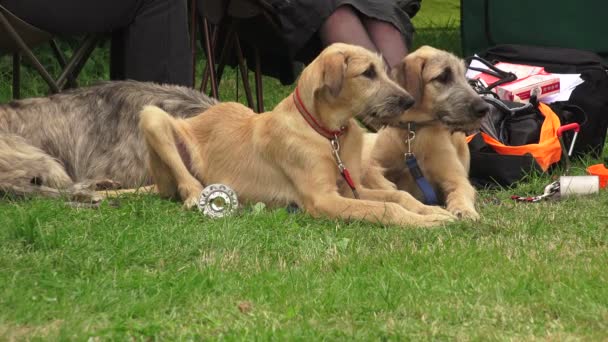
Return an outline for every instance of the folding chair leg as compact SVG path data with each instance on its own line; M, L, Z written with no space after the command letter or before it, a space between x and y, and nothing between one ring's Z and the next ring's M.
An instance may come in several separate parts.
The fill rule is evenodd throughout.
M63 69L66 66L67 62L64 54L59 48L55 40L53 38L50 42L50 45L53 51L58 62Z
M20 99L20 83L21 79L20 78L21 74L20 71L21 57L19 52L15 52L13 55L13 63L12 84L13 88L12 89L12 95L13 99Z
M196 83L196 37L197 29L196 31L197 24L197 20L198 16L196 12L197 10L196 4L196 0L191 0L190 11L191 15L190 26L190 37L192 65L192 86L194 87Z
M246 64L244 58L240 43L240 38L239 40L238 34L235 33L234 38L234 42L236 50L238 61L240 73L243 81L243 85L245 92L247 100L248 105L252 110L254 109L252 93L248 77L248 72Z
M66 67L67 63L65 55L61 50L55 40L56 39L51 39L50 44L51 47L60 66L62 70ZM68 79L68 87L71 88L75 88L77 87L77 83L75 78L74 75L70 75Z
M216 75L217 79L217 86L219 90L220 83L223 75L224 69L226 65L226 59L231 45L232 47L234 36L234 30L230 27L226 35L225 45L224 45L220 54Z
M90 42L90 44L86 44L82 54L82 57L78 60L76 65L72 73L75 79L77 78L92 54L97 47L104 38L104 36L100 34L91 34L84 40L88 39Z
M19 47L24 54L27 59L32 63L34 67L49 86L54 93L59 92L59 88L57 84L48 72L42 65L32 52L31 50L25 43L11 25L8 21L4 15L0 15L0 23Z
M258 113L264 113L263 94L263 88L261 68L260 54L258 49L254 47L255 69L255 73L254 71L255 79L256 90L257 102L257 109Z
M84 41L78 49L74 53L71 57L69 61L57 80L57 84L61 90L63 89L69 77L77 77L80 72L84 66L88 58L94 50L100 38L98 34L93 34L86 37Z
M217 38L218 33L218 29L215 29L212 35L210 33L210 28L207 19L203 17L203 19L201 23L203 31L206 54L207 54L207 62L201 83L200 91L206 92L207 81L210 77L211 85L211 93L214 98L219 99L217 77L215 70L215 49Z

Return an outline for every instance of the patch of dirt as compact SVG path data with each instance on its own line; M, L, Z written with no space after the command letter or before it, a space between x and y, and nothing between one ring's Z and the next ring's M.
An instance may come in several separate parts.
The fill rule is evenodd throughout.
M0 340L12 342L17 341L29 340L33 338L47 338L57 334L63 322L62 320L56 320L46 324L37 326L33 325L22 325L6 323L0 324Z
M247 314L251 312L253 308L253 304L251 302L247 301L241 301L243 302L239 302L237 306L240 312L244 314Z

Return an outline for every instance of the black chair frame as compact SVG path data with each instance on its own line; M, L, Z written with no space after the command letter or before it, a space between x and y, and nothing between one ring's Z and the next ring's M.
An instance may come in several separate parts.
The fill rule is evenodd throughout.
M253 97L248 75L248 67L243 52L237 28L239 23L239 19L225 15L219 24L215 25L211 24L206 17L198 17L196 9L196 0L191 0L192 23L191 30L193 60L195 60L195 37L198 29L201 35L202 44L206 55L207 60L201 81L200 90L206 93L209 83L211 88L211 95L219 100L219 86L227 61L231 49L236 56L238 63L238 68L243 84L247 101L249 107L260 113L264 111L263 96L263 89L260 57L260 53L257 48L253 47L254 65L254 73L256 93L256 106L254 107ZM263 0L250 0L253 5L257 6L263 10L271 10ZM217 62L215 59L219 36L224 36L224 40ZM225 2L225 7L228 8L230 4L230 0Z
M13 63L12 86L14 99L20 98L21 75L21 61L23 56L29 62L44 80L47 84L51 93L57 93L67 88L76 87L76 79L90 56L103 37L101 34L92 34L86 35L82 42L69 59L62 52L54 39L52 34L34 27L26 23L15 16L5 8L0 5L0 26L6 33L9 39L7 41L12 43L11 46L0 46L0 49L5 49L12 52ZM55 79L42 64L32 51L33 46L49 41L53 52L62 70L59 76ZM19 32L20 29L27 30L31 33L31 37L30 41L26 41Z

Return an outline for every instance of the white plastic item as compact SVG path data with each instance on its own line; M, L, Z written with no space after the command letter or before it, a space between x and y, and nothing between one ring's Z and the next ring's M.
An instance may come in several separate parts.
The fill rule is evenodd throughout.
M566 197L576 195L581 195L594 194L599 192L599 176L561 176L559 180L560 186L560 197Z

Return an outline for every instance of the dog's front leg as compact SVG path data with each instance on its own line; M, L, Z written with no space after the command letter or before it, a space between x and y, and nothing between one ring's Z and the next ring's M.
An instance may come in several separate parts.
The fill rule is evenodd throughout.
M468 180L466 172L463 170L453 170L453 172L445 178L440 180L440 186L444 191L446 198L446 209L460 218L466 218L476 220L480 218L480 216L475 208L475 202L476 192L475 190Z
M289 171L293 178L294 182L300 195L300 202L306 211L315 216L326 216L333 218L365 220L369 222L403 226L413 226L422 227L437 226L451 219L449 215L423 215L409 211L394 201L386 201L348 198L340 195L336 185L336 177L327 172L327 169L309 170L293 170ZM373 197L369 191L363 189L363 197Z
M476 191L470 182L468 178L470 167L470 154L468 145L463 134L453 134L452 141L456 149L458 161L460 162L459 166L453 175L453 179L448 177L444 182L443 188L446 189L446 202L448 209L457 216L477 220L480 216L475 208ZM454 189L451 191L448 189Z
M479 219L480 216L475 208L475 203L476 191L468 180L468 173L463 163L459 160L455 154L444 155L450 160L444 160L445 165L451 165L450 171L446 173L445 166L436 164L429 165L427 169L431 179L435 179L445 196L445 203L448 211L460 218L465 218L475 220Z
M398 204L407 210L419 214L433 216L433 219L439 219L450 220L455 217L448 211L437 206L431 206L423 204L410 194L406 192L398 190L382 190L376 189L360 188L359 192L361 199L385 202L393 202Z
M354 219L383 224L413 227L428 227L440 225L450 220L450 216L440 215L421 215L407 210L397 203L346 198L341 196L337 192L330 194L320 194L304 204L305 209L315 217L326 215L331 218L340 218L346 220Z
M386 178L383 173L383 169L374 161L370 161L368 166L365 171L362 178L362 185L369 189L386 190L396 190L397 186Z
M447 215L453 217L448 211L436 206L428 206L423 204L410 194L404 191L396 190L396 185L384 177L381 168L373 162L366 170L362 183L362 188L360 191L361 198L379 201L388 201L397 203L406 209L421 214Z
M201 183L190 173L179 154L176 144L174 134L178 134L178 128L176 124L176 120L167 113L157 107L151 106L145 106L140 115L140 128L142 131L149 149L150 153L151 172L159 191L161 195L172 196L173 181L181 198L184 203L184 207L189 208L195 207L198 201L198 197L203 189Z

